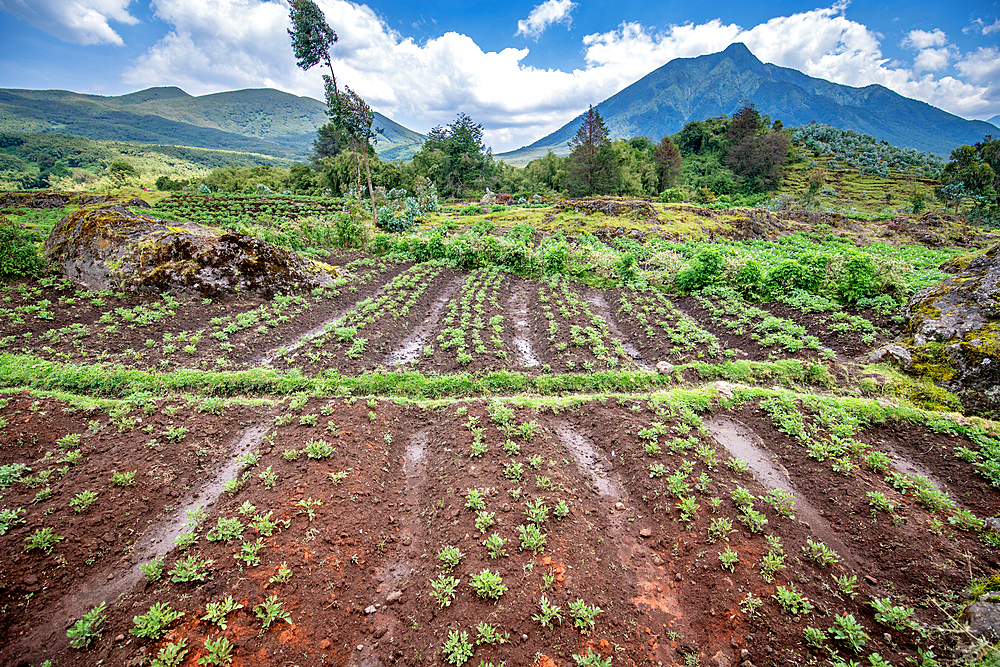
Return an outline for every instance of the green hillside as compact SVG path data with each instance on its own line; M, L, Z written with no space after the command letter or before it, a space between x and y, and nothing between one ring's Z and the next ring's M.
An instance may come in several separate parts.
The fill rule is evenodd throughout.
M813 121L868 134L894 145L946 156L958 145L977 142L997 128L983 121L969 121L922 102L901 96L879 85L855 88L812 77L793 69L762 63L742 44L736 43L720 53L671 61L597 106L613 139L645 136L655 141L681 130L687 122L734 113L744 100L752 100L760 112L783 121L785 126L805 125ZM568 142L575 134L582 120L582 114L555 132L524 148L496 156L509 164L522 165L552 149L558 155L569 154Z
M123 96L107 97L54 90L0 89L0 131L22 133L60 133L92 139L186 146L260 154L291 160L304 160L309 153L318 128L327 121L324 105L319 101L270 89L255 89L226 92L194 97L177 87L147 89ZM377 146L380 157L387 160L408 158L419 149L424 137L377 113L374 123L385 130Z

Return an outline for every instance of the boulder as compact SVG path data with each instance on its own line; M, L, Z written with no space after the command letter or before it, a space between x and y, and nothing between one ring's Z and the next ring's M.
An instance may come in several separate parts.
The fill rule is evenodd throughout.
M190 293L210 297L216 297L236 294L269 297L275 294L306 290L331 284L335 269L245 234L223 233L193 224L180 225L133 212L121 206L99 206L80 209L68 215L56 226L44 244L46 255L66 277L94 289L111 289L133 293L152 292Z
M1000 591L982 595L978 601L968 606L963 615L963 620L967 623L970 634L991 643L1000 643Z
M908 323L909 336L902 342L908 344L913 358L913 369L934 378L940 385L956 394L967 410L978 412L994 412L1000 409L1000 244L971 261L964 269L940 283L917 292L905 306L904 315Z
M669 375L673 373L676 367L671 363L666 361L661 361L656 364L656 369L659 374Z
M896 344L889 344L872 351L868 358L868 363L888 363L899 366L903 368L909 368L912 363L912 358L910 352L903 346Z

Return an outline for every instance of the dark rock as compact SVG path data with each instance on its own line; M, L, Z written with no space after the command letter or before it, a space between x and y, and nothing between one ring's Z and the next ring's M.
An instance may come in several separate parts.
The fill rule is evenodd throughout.
M1000 642L1000 591L981 596L979 601L969 605L961 618L967 623L970 634L989 642L994 643Z
M987 412L1000 409L1000 244L971 261L964 270L938 284L919 291L908 302L904 310L910 336L902 342L912 345L913 368L932 377L944 388L955 393L968 411Z
M331 284L333 268L310 260L246 234L220 233L191 223L179 228L172 223L132 212L119 205L78 209L58 223L45 243L46 256L57 265L65 276L94 289L113 289L131 292L188 293L211 297L237 294L269 297L278 292L297 292Z

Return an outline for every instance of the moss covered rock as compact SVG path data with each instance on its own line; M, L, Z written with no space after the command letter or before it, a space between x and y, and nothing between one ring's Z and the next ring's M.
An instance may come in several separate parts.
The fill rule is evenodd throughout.
M120 206L81 208L66 216L54 229L46 241L46 254L66 277L95 289L112 289L130 292L183 292L215 297L236 294L264 296L311 289L331 284L333 268L311 260L245 234L219 232L192 224L176 227L172 223L136 213Z
M1000 412L1000 244L972 260L965 269L939 284L917 292L909 301L904 311L910 335L904 340L913 354L913 371L924 372L958 395L967 409L982 412Z

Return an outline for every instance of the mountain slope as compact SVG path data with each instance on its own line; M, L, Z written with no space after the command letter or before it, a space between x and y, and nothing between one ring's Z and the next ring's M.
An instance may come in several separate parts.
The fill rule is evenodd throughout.
M297 96L271 89L240 90L194 97L175 87L149 89L117 97L106 97L53 90L48 91L0 89L0 130L11 132L59 132L93 139L179 145L259 153L303 161L309 152L318 127L327 121L324 104L311 98ZM377 145L379 155L384 159L407 158L420 149L424 137L377 113L374 123L385 130Z
M761 62L740 42L719 53L671 61L597 106L613 139L644 135L655 141L680 130L687 122L734 113L745 99L754 102L759 110L789 127L814 121L863 132L896 145L947 156L954 147L963 143L973 143L995 129L984 121L969 121L922 102L901 96L880 85L855 88L812 77L796 70ZM561 156L569 153L568 142L575 134L582 120L583 114L558 130L523 149L495 156L512 164L523 164L552 150Z

